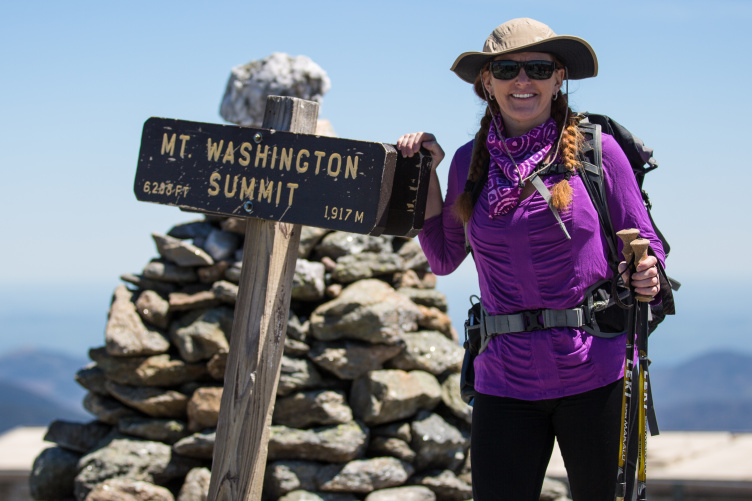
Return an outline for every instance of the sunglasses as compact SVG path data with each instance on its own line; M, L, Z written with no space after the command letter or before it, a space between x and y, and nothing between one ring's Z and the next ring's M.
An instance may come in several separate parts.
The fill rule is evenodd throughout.
M510 80L515 78L524 66L525 72L530 79L537 80L547 80L553 75L556 65L554 61L537 60L525 61L521 62L509 60L498 60L490 62L490 70L494 78L501 80Z

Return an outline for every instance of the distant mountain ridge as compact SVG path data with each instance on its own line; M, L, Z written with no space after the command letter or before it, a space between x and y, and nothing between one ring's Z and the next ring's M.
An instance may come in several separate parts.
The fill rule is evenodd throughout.
M82 367L88 363L87 359L74 357L58 352L42 349L25 349L8 353L0 356L0 432L19 426L35 426L46 425L54 419L65 419L79 421L88 421L93 419L83 408L81 403L86 391L75 382L75 374Z
M752 356L733 352L720 351L703 354L687 362L671 367L651 367L650 374L656 411L661 429L683 431L717 431L752 432Z

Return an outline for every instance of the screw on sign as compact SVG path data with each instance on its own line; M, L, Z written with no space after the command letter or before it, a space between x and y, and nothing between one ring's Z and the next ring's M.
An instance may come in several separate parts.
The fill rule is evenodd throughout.
M209 500L260 500L263 481L269 430L280 369L301 225L365 234L415 236L423 226L431 159L426 151L411 158L401 158L393 145L312 135L318 114L318 103L290 97L269 96L262 129L257 129L151 117L144 126L134 188L137 200L175 206L188 211L247 218L242 270L233 324L213 460Z

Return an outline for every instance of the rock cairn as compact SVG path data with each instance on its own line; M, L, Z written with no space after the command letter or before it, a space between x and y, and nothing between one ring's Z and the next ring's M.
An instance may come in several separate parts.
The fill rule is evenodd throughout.
M459 375L462 351L447 313L446 297L435 289L435 279L416 240L367 236L303 227L295 273L290 314L268 452L263 499L285 501L471 500L469 441L471 410L459 397ZM30 482L34 499L190 501L206 500L226 362L242 260L243 221L210 217L171 228L167 235L152 234L159 255L138 274L122 275L124 283L115 290L105 330L105 344L88 352L93 362L76 373L76 379L88 392L83 406L97 418L90 423L52 422L45 439L57 445L42 452L34 464ZM566 486L548 482L542 500L566 499Z

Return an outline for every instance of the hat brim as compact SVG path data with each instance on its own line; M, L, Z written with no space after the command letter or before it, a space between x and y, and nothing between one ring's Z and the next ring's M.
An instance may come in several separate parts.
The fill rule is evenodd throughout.
M541 52L553 54L568 70L568 79L577 80L596 76L598 72L597 58L593 49L586 41L580 38L571 36L556 36L510 50L495 52L465 52L457 58L451 68L462 80L472 84L479 74L484 64L500 55L524 52Z

